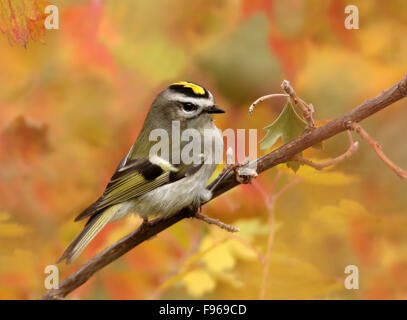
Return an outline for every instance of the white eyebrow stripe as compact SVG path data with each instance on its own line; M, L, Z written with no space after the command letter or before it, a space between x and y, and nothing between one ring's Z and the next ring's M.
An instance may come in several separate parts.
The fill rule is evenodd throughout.
M185 103L189 103L187 102L203 107L212 106L214 103L212 99L208 98L198 98L188 97L182 94L175 93L177 94L171 94L171 100L176 101L182 102Z
M214 99L212 94L208 89L207 91L209 95L210 99L210 100L214 102Z

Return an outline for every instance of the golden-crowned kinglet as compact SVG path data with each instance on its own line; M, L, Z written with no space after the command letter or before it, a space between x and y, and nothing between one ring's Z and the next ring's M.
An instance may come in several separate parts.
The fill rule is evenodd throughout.
M213 95L206 89L196 84L184 81L180 81L171 85L157 96L152 104L137 140L118 166L101 197L76 217L75 221L89 218L82 231L67 248L58 261L65 260L69 263L76 258L107 223L120 219L133 211L146 220L153 215L167 217L187 206L193 206L198 207L201 203L209 200L212 194L206 187L207 182L218 164L214 158L215 153L223 155L223 142L222 135L213 122L212 114L225 112L215 105ZM196 152L195 146L202 149L193 155L195 160L199 158L201 160L188 163L181 157L189 154L182 151L190 141L184 138L184 133L193 137L200 138L189 151ZM154 133L167 133L168 141L167 147L163 138L161 142L161 154L150 152L157 147L157 140ZM209 144L204 138L211 137ZM176 130L180 131L177 136Z

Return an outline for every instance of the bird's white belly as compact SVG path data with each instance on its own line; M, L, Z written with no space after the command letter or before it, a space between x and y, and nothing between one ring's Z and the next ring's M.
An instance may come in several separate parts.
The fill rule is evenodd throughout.
M210 191L206 189L206 182L212 174L216 167L216 165L209 165L203 165L203 167L193 175L182 179L175 182L158 188L148 193L133 201L134 203L134 210L142 217L148 217L154 214L165 217L174 214L183 208L190 205L199 206L202 201L206 201L210 199L211 195Z
M143 218L147 218L153 215L157 215L163 217L171 216L183 208L191 205L198 206L203 202L207 201L211 198L212 194L206 187L207 182L217 167L217 163L205 163L197 172L190 176L181 179L177 181L157 188L137 198L125 202L112 219L112 221L118 220L133 211ZM213 127L209 130L214 130L215 134L214 139L218 141L218 144L212 144L209 148L205 147L204 156L213 155L216 147L223 151L223 140L220 132L212 123ZM214 161L214 156L211 160Z

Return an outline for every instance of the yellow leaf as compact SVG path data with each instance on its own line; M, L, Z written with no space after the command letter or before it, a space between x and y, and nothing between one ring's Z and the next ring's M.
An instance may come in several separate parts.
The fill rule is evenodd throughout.
M30 229L30 228L21 225L17 223L7 221L10 219L10 215L7 212L3 211L1 212L0 213L0 237L8 238L24 236L22 235L26 234Z
M32 271L35 270L35 266L38 261L38 257L34 255L31 251L22 249L15 249L12 255L0 256L0 271L2 272L22 270L28 270Z
M336 223L354 217L372 217L365 209L362 205L355 201L346 199L341 199L338 206L326 206L317 211L312 214L313 218L322 221L328 221Z
M240 229L239 236L244 238L251 239L255 236L260 236L267 235L268 233L268 225L263 222L259 219L255 218L250 218L252 219L240 219L235 222L234 225Z
M182 282L186 289L189 294L195 297L199 297L214 290L216 283L209 273L201 269L197 269L190 272L183 278Z
M227 242L227 244L235 256L243 260L251 261L257 259L257 255L255 251L249 247L238 240L236 239L231 239L231 240Z
M211 273L211 280L214 284L218 281L222 281L235 287L243 285L242 281L238 281L231 271L236 265L238 259L252 261L258 259L258 251L251 242L251 238L256 235L260 235L267 234L268 228L257 219L244 219L237 223L245 235L245 237L236 236L232 236L228 233L222 230L216 229L212 229L210 233L202 240L199 251L195 254L191 256L180 266L178 274L167 280L160 288L160 290L165 290L179 282L184 282L186 277L188 281L192 281L190 274L199 263L203 263L204 269L200 270Z
M231 254L230 249L227 243L222 243L211 250L202 257L203 261L208 268L210 270L214 272L220 272L229 270L235 266L235 257ZM202 242L201 246L201 250L204 250L213 244L212 238L206 237Z
M352 200L341 199L338 206L326 206L311 213L311 222L303 226L303 233L305 237L320 235L322 231L331 235L345 235L348 231L348 226L351 218L358 218L367 217L371 219L376 218L368 213L362 205ZM317 232L314 230L320 230Z
M22 226L16 223L1 223L0 226L0 236L3 237L9 237L7 238L14 237L19 237L25 234L29 231L29 227Z
M290 175L295 175L303 178L305 182L313 183L321 185L336 186L345 186L350 184L359 180L357 176L352 175L348 175L338 171L333 171L325 170L319 171L315 169L308 166L301 166L295 174L290 170L284 166L279 165L279 170ZM323 161L322 159L318 161Z
M216 277L219 282L221 281L222 282L234 288L241 288L244 286L244 282L242 282L242 280L235 275L237 274L230 272L227 273L217 274Z
M281 253L274 252L271 259L268 283L267 298L274 299L300 299L319 298L325 296L334 290L342 286L344 284L333 277L325 275L322 273L314 266L308 262L302 260L296 259Z

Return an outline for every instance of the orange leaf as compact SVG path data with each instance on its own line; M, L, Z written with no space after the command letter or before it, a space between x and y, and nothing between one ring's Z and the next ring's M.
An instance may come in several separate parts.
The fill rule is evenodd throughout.
M48 3L44 0L26 0L20 1L0 0L0 31L6 34L11 43L20 44L26 47L30 38L35 41L39 41L44 42L45 36L45 28L44 23L46 16L44 10Z

